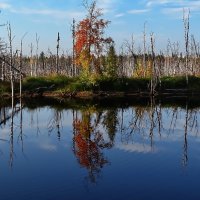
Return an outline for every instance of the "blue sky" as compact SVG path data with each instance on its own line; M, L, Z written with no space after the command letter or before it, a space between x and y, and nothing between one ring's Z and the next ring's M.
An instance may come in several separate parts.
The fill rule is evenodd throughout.
M183 30L182 16L183 8L190 8L191 12L191 33L200 41L199 19L200 21L200 0L98 0L98 4L100 8L103 8L105 19L108 19L112 22L106 32L106 35L113 37L116 43L118 49L123 42L123 41L129 38L130 40L132 33L135 39L136 47L142 45L142 35L144 22L147 22L147 35L154 31L156 39L156 47L159 49L164 49L169 38L173 42L178 41L183 44L184 35ZM61 51L70 51L71 47L71 40L70 25L74 17L77 21L81 20L86 14L82 4L82 0L0 0L0 8L1 12L0 17L0 24L10 21L14 37L13 41L15 48L18 48L20 40L24 33L28 32L24 40L24 48L27 54L30 52L29 47L32 42L35 46L35 37L36 33L40 36L39 51L45 51L46 53L49 47L54 53L56 45L56 40L57 32L60 32L61 38ZM0 27L0 37L2 37L6 40L7 36L6 27Z

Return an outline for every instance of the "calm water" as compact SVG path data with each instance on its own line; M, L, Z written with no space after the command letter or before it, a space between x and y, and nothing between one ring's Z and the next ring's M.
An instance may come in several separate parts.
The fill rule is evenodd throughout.
M187 105L170 107L159 104L155 105L151 102L138 105L99 106L96 104L71 106L48 104L38 107L24 105L20 112L18 103L12 113L11 107L1 107L0 144L0 199L5 200L15 199L24 200L87 199L155 199L200 199L200 134L199 129L200 117L199 108L191 108Z

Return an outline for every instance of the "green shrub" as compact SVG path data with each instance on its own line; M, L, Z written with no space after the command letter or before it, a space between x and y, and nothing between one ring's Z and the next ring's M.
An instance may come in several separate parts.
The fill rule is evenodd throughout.
M178 76L176 77L164 77L161 79L162 83L161 89L182 89L187 88L191 90L200 90L200 79L199 77L191 76L188 77L188 84L187 86L186 77L184 76Z
M164 77L161 79L161 83L162 83L161 89L180 89L185 88L187 87L186 78L182 76L178 76L176 77Z
M1 82L0 80L0 95L2 93L11 92L10 83L8 82Z
M46 77L30 77L26 78L23 82L23 89L28 91L33 90L39 87L49 87L53 85L54 85L54 90L64 87L74 81L74 80L75 79L64 76L50 76Z

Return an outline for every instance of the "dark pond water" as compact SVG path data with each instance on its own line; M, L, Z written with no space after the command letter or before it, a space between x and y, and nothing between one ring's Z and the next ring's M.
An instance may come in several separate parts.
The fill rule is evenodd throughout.
M0 199L5 200L17 199L23 200L88 199L154 199L200 199L200 135L199 128L200 118L199 107L190 107L187 103L174 106L157 104L153 102L145 102L141 105L123 103L112 105L94 103L90 104L84 103L70 105L61 102L32 105L23 104L23 108L20 112L20 104L16 104L13 110L8 106L1 106L0 145Z

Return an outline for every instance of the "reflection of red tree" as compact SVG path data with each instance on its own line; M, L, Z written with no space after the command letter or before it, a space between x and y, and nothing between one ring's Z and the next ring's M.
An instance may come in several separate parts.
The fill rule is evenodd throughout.
M85 139L81 134L79 134L75 136L76 146L77 152L76 150L76 155L79 159L80 164L85 167L89 169L96 169L99 167L101 167L101 169L106 162L107 164L107 161L103 158L101 152L100 154L99 149L96 143L90 140Z
M102 137L100 133L94 133L89 121L88 120L84 120L82 121L78 120L74 122L76 133L74 137L75 146L74 147L74 152L78 160L81 165L89 170L89 175L93 182L94 180L95 182L95 174L97 174L103 166L103 165L107 163L107 162L106 158L105 160L102 153L101 154L102 141Z

